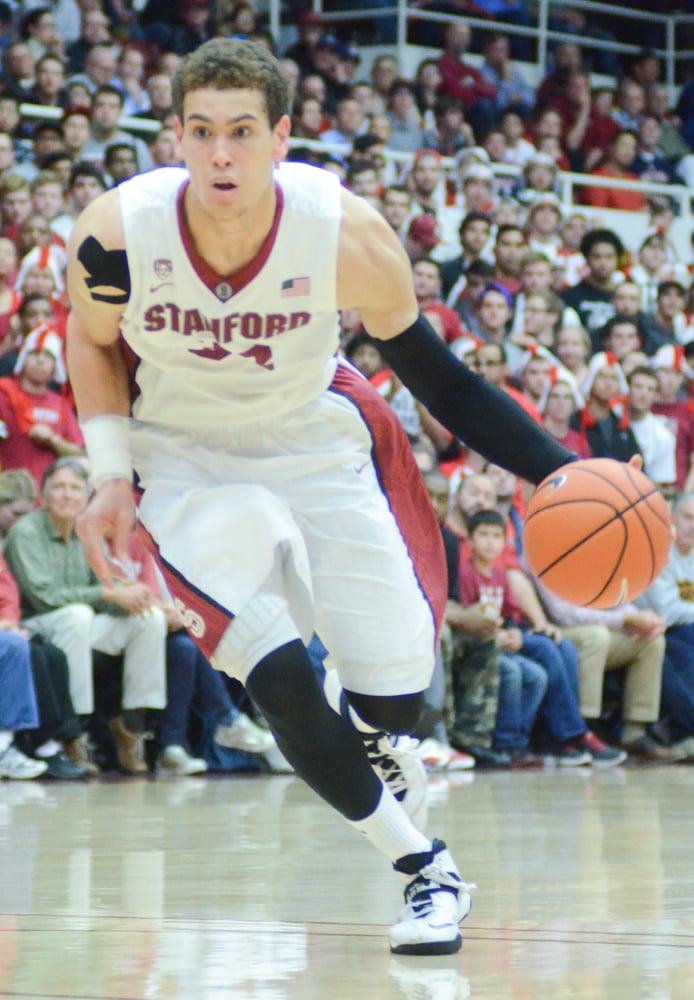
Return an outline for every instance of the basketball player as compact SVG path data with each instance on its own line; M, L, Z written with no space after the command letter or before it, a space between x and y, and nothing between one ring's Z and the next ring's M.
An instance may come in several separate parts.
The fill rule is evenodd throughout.
M415 727L432 670L436 627L445 604L446 571L435 517L408 444L389 409L362 378L337 357L337 309L355 306L398 376L468 445L535 483L573 457L500 393L459 364L418 314L407 257L387 222L364 201L341 189L333 174L302 165L282 164L290 131L286 83L277 62L261 46L216 38L187 57L174 81L177 143L187 169L167 168L129 180L91 204L78 218L70 248L69 365L97 491L78 528L93 568L106 581L127 558L127 536L134 522L133 469L140 489L139 528L159 560L189 631L216 667L242 680L298 774L388 858L406 879L405 906L389 935L393 952L421 954L456 952L462 943L458 925L470 909L470 892L443 842L420 833L426 790L420 769L402 736ZM332 654L325 690L317 681L305 648L314 627ZM132 420L129 375L134 377Z

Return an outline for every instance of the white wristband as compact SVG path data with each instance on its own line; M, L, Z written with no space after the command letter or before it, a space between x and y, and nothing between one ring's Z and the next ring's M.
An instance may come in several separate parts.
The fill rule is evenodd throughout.
M129 421L127 417L106 414L93 417L80 424L88 455L94 487L97 488L107 480L121 478L132 482L132 465L129 436Z

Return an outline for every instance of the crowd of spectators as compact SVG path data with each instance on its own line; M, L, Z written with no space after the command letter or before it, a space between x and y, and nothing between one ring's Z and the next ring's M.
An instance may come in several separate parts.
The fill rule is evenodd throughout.
M341 348L396 411L415 450L440 521L449 564L449 602L421 751L425 763L444 768L537 766L551 758L564 766L615 766L631 755L664 764L694 756L694 570L691 565L694 496L694 326L690 259L678 254L670 234L677 207L665 196L586 183L570 207L559 199L561 172L569 169L601 177L686 184L694 173L694 83L671 102L659 59L648 50L618 66L612 83L593 89L581 46L572 38L554 48L549 73L534 87L500 18L528 24L524 3L472 5L488 14L490 30L477 40L463 15L437 30L438 51L407 77L393 55L379 55L366 69L366 53L330 31L313 10L297 10L295 40L281 51L251 2L88 0L0 0L0 530L7 539L0 574L5 603L0 616L0 776L78 778L108 765L108 736L114 762L128 773L196 774L237 750L261 755L270 769L284 767L273 741L240 690L217 675L192 644L148 552L132 552L141 575L118 588L97 584L73 528L89 494L88 471L64 362L66 318L65 246L77 216L95 197L140 172L177 165L170 79L182 57L213 35L246 37L277 52L291 87L291 157L337 173L344 186L383 214L409 254L419 306L456 357L515 398L547 431L583 457L644 458L645 470L675 503L677 536L668 573L636 606L591 614L556 601L533 577L523 560L522 518L529 487L487 464L439 425L387 368L355 311L341 315ZM203 730L210 736L197 757L190 741ZM154 728L153 753L145 755L147 726Z

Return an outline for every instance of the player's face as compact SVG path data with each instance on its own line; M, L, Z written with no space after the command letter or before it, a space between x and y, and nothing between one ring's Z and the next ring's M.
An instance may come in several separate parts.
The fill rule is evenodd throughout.
M274 163L285 157L290 129L290 119L284 115L273 129L269 123L263 94L259 91L246 89L216 90L208 87L189 92L185 98L183 123L175 118L174 125L177 141L177 152L190 172L192 194L210 214L218 218L220 214L233 216L251 211L261 197L271 189Z

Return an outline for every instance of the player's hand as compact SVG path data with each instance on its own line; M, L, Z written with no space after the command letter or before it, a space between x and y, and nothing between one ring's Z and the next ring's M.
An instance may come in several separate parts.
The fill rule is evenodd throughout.
M116 566L127 567L130 562L128 551L130 534L135 524L135 504L131 482L125 479L111 479L100 486L77 521L76 532L83 545L87 560L104 587L111 587L115 579L127 577ZM114 561L109 561L108 552L112 554Z
M644 464L642 455L638 454L633 456L629 459L627 464L631 467L643 472L643 466Z

